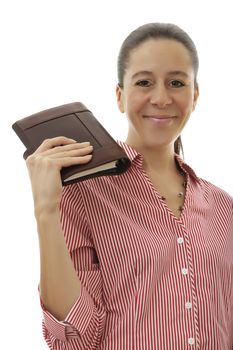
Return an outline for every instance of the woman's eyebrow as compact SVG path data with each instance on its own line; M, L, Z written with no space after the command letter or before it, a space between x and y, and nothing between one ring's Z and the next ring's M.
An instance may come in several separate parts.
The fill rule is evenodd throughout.
M131 78L133 79L140 75L150 75L154 74L150 71L145 70L137 72L134 74L133 74Z
M176 71L172 71L168 72L168 75L181 75L187 78L189 76L186 72L178 70L174 70Z
M181 70L173 70L175 71L170 71L166 74L169 75L180 75L185 77L186 78L190 77L189 76L187 73ZM134 79L138 77L136 76L145 75L153 75L153 72L151 71L144 70L137 72L134 74L133 74L131 78Z

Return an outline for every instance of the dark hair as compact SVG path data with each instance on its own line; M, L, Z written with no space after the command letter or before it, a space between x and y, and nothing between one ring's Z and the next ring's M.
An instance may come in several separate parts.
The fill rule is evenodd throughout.
M123 88L123 82L124 76L129 60L131 51L142 43L149 39L159 39L161 38L174 40L181 43L186 47L190 54L193 66L195 79L194 83L196 88L198 87L197 78L198 69L199 65L199 61L197 51L194 43L186 32L176 25L168 23L149 23L141 26L131 32L123 42L118 57L118 82L119 86ZM174 144L174 150L178 155L182 149L182 154L184 155L181 137L179 136Z

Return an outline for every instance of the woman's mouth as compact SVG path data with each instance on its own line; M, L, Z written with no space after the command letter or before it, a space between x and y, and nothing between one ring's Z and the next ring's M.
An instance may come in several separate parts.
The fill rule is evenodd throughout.
M172 121L175 117L174 116L162 115L153 115L151 116L144 116L144 118L148 120L149 121L150 121L159 125L166 125L172 122Z

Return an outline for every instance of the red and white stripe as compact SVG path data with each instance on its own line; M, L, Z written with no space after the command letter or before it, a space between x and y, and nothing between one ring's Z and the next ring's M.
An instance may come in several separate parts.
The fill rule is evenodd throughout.
M184 206L180 218L175 217L161 198L142 169L142 157L133 149L124 143L120 143L132 161L132 166L127 172L119 176L100 177L64 187L61 205L61 220L70 253L81 282L81 295L64 321L60 322L43 308L44 317L43 326L44 337L50 349L59 350L99 349L104 350L181 350L185 349L216 350L233 350L233 217L232 212L233 200L227 193L210 183L197 177L193 170L176 155L181 168L187 173L187 186Z

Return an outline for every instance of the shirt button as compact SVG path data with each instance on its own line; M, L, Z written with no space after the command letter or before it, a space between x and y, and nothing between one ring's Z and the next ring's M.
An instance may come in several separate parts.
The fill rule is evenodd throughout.
M186 302L185 306L187 310L188 309L191 309L192 307L192 303L190 302Z
M182 237L179 237L177 240L178 244L183 244L184 240Z
M182 273L183 275L187 275L188 273L188 269L186 268L182 268Z
M195 341L194 338L189 338L188 340L188 344L193 345Z

